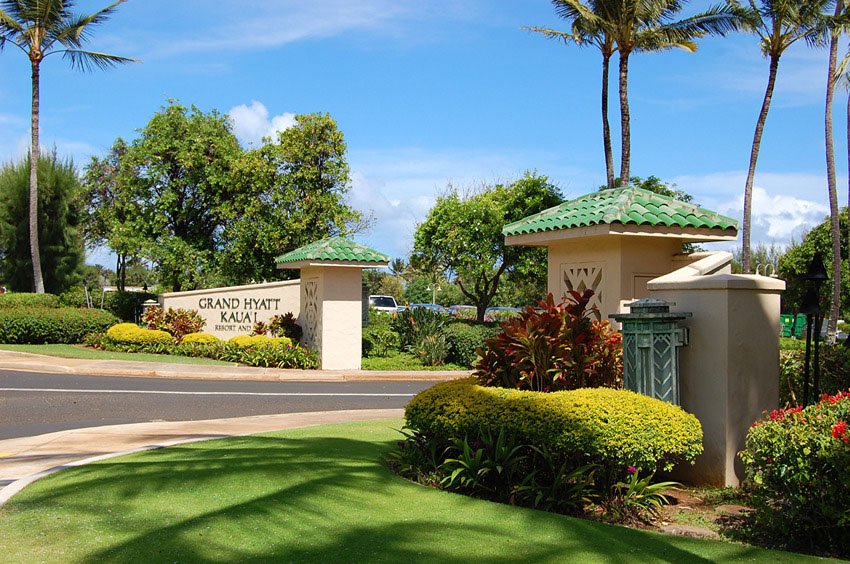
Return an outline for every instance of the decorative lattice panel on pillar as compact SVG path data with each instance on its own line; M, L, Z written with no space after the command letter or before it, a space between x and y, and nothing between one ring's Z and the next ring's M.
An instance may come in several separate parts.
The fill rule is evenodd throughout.
M593 290L594 294L589 303L589 307L596 306L601 312L602 308L604 273L604 263L599 262L597 263L567 264L561 264L562 282L561 293L564 294L569 291L574 291L581 293L588 289Z
M304 299L304 327L303 325L304 334L303 338L304 344L317 350L321 350L321 314L320 310L321 306L318 294L319 292L319 284L318 279L309 279L304 281L303 285Z

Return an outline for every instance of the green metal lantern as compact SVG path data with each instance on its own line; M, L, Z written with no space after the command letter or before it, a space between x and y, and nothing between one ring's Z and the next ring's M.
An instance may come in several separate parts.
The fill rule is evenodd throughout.
M693 315L689 312L670 313L670 306L675 304L654 298L644 298L626 305L630 308L630 313L610 314L610 318L622 323L624 378L624 388L675 404L680 404L678 348L688 344L688 328L680 327L678 322Z

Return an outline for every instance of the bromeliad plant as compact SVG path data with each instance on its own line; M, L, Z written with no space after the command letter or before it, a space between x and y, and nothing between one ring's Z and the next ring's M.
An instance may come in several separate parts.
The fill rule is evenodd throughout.
M601 321L598 310L588 304L594 292L587 290L583 293L571 291L564 303L556 304L551 293L535 307L528 307L518 316L503 323L501 333L488 340L475 373L482 385L546 392L592 387L621 387L622 381L621 335L611 329L608 321Z
M467 437L454 440L448 451L454 457L446 458L439 468L446 474L441 483L446 489L465 491L473 495L478 495L503 502L512 501L515 492L514 488L521 465L526 458L524 445L518 444L501 429L495 440L491 433L470 441Z
M603 502L605 517L612 522L625 524L630 523L643 523L658 518L662 507L668 504L670 500L661 492L665 490L678 489L682 485L677 482L661 482L653 483L654 472L649 474L642 479L637 468L630 465L627 470L628 477L626 481L614 484L609 495Z

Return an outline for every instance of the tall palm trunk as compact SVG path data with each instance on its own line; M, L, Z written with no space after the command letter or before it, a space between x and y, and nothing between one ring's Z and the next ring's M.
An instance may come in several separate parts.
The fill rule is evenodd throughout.
M753 141L744 195L742 257L742 269L745 274L751 273L750 256L751 222L752 204L752 193L755 171L759 153L762 136L772 97L774 90L780 55L770 54L770 61L768 82L756 127Z
M40 154L39 135L39 110L40 88L40 61L32 59L32 104L31 127L30 174L29 207L29 224L31 257L33 269L34 289L35 293L45 293L40 259L40 253L38 235L38 186L37 173Z
M628 82L628 61L630 53L621 49L619 57L619 89L621 121L621 159L620 186L628 185L630 176L630 115L627 86Z
M613 157L611 139L610 126L608 116L609 76L609 70L610 60L612 53L603 52L602 79L602 114L604 146L607 181L607 188L613 188L615 184Z
M828 190L830 207L830 231L832 239L832 293L828 326L829 341L833 342L835 338L840 308L841 288L841 266L840 211L838 204L834 150L833 127L833 97L836 79L835 78L839 34L833 30L830 41L825 114L825 132ZM843 0L837 0L835 10L835 17L839 16L843 10Z

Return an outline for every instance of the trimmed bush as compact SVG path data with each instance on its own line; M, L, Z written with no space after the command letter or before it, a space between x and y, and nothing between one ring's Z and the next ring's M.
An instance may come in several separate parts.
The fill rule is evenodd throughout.
M187 344L194 343L205 344L217 343L221 341L213 335L204 333L197 332L199 333L191 333L184 336L181 342Z
M263 347L285 345L292 345L292 341L286 337L269 337L265 335L240 335L231 338L228 342L240 348Z
M416 395L406 407L405 414L408 426L447 444L457 438L482 436L496 429L503 430L520 443L529 444L560 455L577 467L590 463L598 464L615 476L630 465L649 473L661 468L668 470L679 461L692 462L702 451L702 429L696 417L683 411L680 407L628 391L603 388L546 393L541 393L479 386L473 378L438 384Z
M483 356L476 366L476 373L482 385L546 392L592 387L620 387L622 383L622 364L621 335L611 329L608 322L599 320L599 311L587 306L594 292L587 289L583 294L570 291L567 302L555 304L552 293L535 308L528 307L516 317L510 319L502 324L502 332L487 341Z
M140 345L151 345L158 344L169 345L174 343L173 338L169 333L160 330L144 329L132 323L121 323L109 328L106 332L105 340L117 344Z
M84 310L73 308L14 308L12 309L0 309L0 342L12 344L40 344L51 343L74 344L83 342L86 335L104 331L119 321L110 313L99 310Z
M833 396L824 396L819 403L802 409L775 410L753 424L747 436L745 450L739 454L745 465L748 478L753 487L753 501L756 510L752 530L764 542L785 548L850 557L850 437L850 392L840 392Z
M488 325L457 322L452 322L446 325L444 332L449 349L449 361L472 368L479 359L478 350L483 348L487 340L493 337L500 332L500 328Z
M8 293L4 294L0 294L0 309L31 308L50 309L60 308L59 296L47 293L35 294L37 293Z

